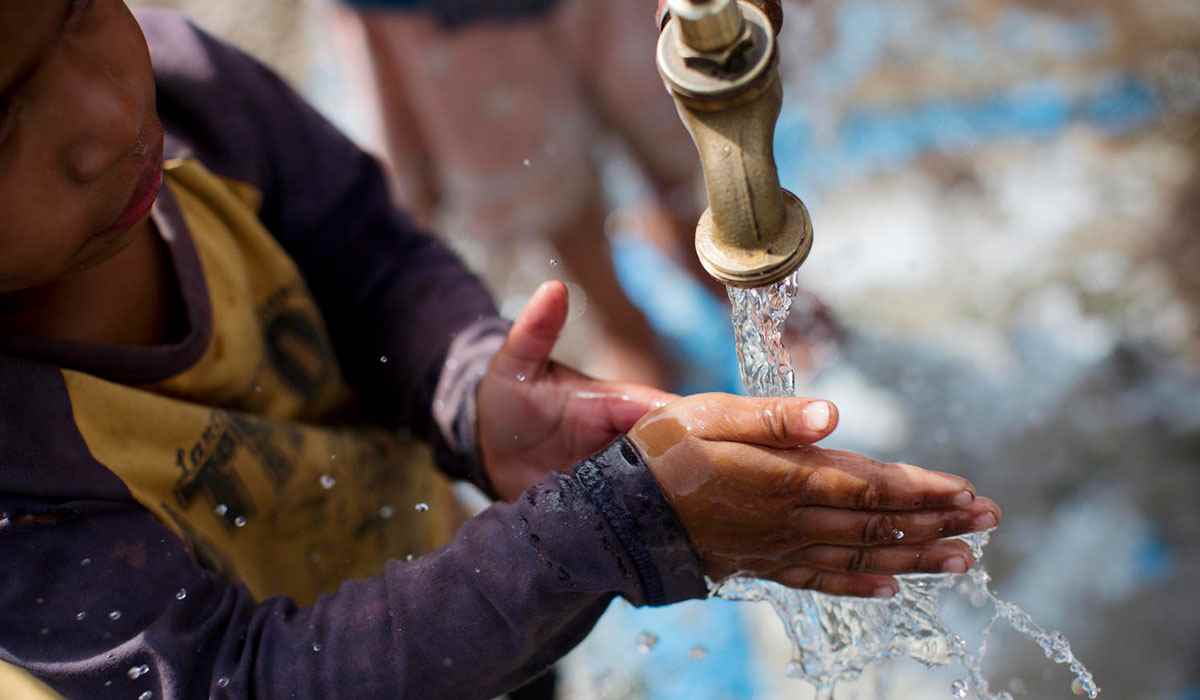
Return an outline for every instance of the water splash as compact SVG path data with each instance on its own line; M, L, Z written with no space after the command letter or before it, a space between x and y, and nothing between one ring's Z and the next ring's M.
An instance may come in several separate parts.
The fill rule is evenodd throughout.
M1068 666L1075 678L1071 689L1094 699L1100 692L1091 673L1074 655L1064 635L1042 628L1020 607L996 597L989 588L990 577L982 565L983 550L991 533L975 533L961 538L970 545L977 562L967 574L911 575L898 578L899 592L888 600L837 597L809 591L798 591L770 582L736 576L711 585L711 595L733 601L768 601L779 617L793 646L793 659L788 665L788 675L809 681L816 687L819 699L831 699L837 682L857 678L870 664L896 657L909 657L931 667L958 662L967 673L967 679L954 682L949 694L964 699L972 690L980 700L1012 700L1011 693L991 690L982 670L991 630L1000 619L1039 645L1050 660ZM799 287L796 273L777 283L754 289L728 288L742 381L752 396L795 396L795 376L783 339L783 329ZM982 630L981 642L974 648L949 629L941 613L940 596L956 592L981 607L991 604L994 612Z
M659 638L655 633L648 631L643 631L636 637L636 647L638 652L642 654L647 654L651 652L658 643Z

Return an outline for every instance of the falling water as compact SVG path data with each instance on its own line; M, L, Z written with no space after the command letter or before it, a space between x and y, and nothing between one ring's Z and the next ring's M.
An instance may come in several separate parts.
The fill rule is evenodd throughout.
M1075 677L1071 690L1095 699L1100 692L1090 672L1075 657L1064 635L1039 627L1022 608L997 598L989 588L990 577L982 565L983 550L991 533L980 533L962 537L972 548L977 564L965 575L914 575L899 577L899 593L887 600L847 598L790 589L774 583L739 576L712 584L711 594L728 600L769 602L779 617L793 646L793 657L787 674L813 683L822 699L831 700L836 682L857 678L870 664L889 658L908 657L932 667L959 662L968 678L956 681L949 690L952 697L965 698L972 690L980 700L1013 700L1007 691L992 692L982 670L991 630L1000 619L1039 645L1050 660L1068 666ZM795 376L781 335L797 291L796 273L777 283L756 289L728 288L743 384L753 396L794 396ZM949 591L964 595L977 607L992 606L992 616L984 626L979 644L973 648L960 636L950 631L941 613L940 597Z

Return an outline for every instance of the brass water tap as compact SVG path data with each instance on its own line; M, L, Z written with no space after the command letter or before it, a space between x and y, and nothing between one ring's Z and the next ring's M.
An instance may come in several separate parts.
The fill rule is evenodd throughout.
M670 19L662 29L657 48L657 65L699 153L705 177L708 205L696 228L696 249L704 268L724 284L740 287L761 287L786 277L801 265L811 249L813 237L810 215L800 199L780 186L773 145L775 126L782 106L782 88L779 77L776 29L767 13L751 0L669 0Z

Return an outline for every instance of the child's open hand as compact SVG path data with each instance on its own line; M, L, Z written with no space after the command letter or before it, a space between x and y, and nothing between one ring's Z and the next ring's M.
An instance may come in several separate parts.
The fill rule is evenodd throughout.
M794 587L852 596L890 596L897 590L892 574L965 571L974 562L964 542L942 538L995 527L1001 509L989 499L975 497L973 485L962 478L909 465L881 463L858 454L811 447L835 428L838 414L831 403L798 398L757 399L718 394L687 397L647 415L630 431L629 438L639 447L702 558L708 575L717 580L741 571Z
M478 424L480 447L488 475L500 498L512 500L551 471L568 469L627 431L648 412L678 397L646 386L598 381L549 359L566 320L568 304L567 289L561 282L547 282L538 289L515 323L503 348L498 352L478 389Z

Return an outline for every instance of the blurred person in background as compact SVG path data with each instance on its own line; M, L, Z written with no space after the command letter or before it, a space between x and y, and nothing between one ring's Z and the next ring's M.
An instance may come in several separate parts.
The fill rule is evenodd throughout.
M628 147L650 184L651 195L636 217L644 229L704 278L689 242L700 211L697 155L656 72L653 56L657 33L652 21L653 6L644 0L585 2L539 0L505 3L436 3L407 0L346 0L365 38L400 204L426 223L438 218L438 229L483 242L490 254L535 238L550 242L564 269L593 301L605 342L592 369L602 374L666 387L675 381L668 357L643 314L631 302L618 283L605 226L607 214L594 147L603 132L615 133Z
M626 146L649 186L649 196L630 211L617 212L621 227L635 229L718 298L725 300L725 288L704 271L694 251L694 226L703 210L701 175L694 148L659 77L653 58L657 35L648 0L522 0L511 2L430 2L426 0L342 0L351 11L342 15L343 35L359 31L367 56L358 55L356 42L343 41L343 55L369 77L381 114L383 138L400 204L428 227L483 243L489 260L503 252L522 254L521 241L549 240L566 271L596 305L605 348L592 354L592 373L667 387L678 379L651 325L619 285L606 232L606 210L595 147L602 135L614 136ZM824 306L805 293L789 326L789 343L799 370L813 364L805 337L836 338L837 332ZM513 265L490 266L503 277ZM762 3L781 21L776 4ZM665 2L658 2L658 17L663 17Z

